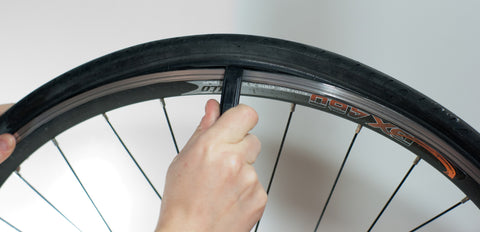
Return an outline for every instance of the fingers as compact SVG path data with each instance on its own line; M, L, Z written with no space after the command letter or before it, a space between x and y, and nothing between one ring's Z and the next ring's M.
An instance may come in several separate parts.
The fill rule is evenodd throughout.
M0 163L1 163L7 159L10 156L14 149L16 144L16 141L13 135L7 134L3 134L1 135L0 136Z
M224 142L232 144L237 144L239 150L242 155L241 159L250 165L254 163L260 152L261 148L261 144L256 136L248 133L258 122L258 116L254 109L248 106L241 104L229 110L224 113L211 128L209 133Z
M242 204L243 212L249 212L253 219L251 221L255 222L259 220L262 215L267 202L268 197L266 192L259 180L256 172L253 166L248 165L243 167L243 178L239 184L244 184L245 186L244 190L241 195L241 199L245 199Z
M260 142L256 136L252 134L247 134L247 135L239 144L244 151L245 151L244 160L250 165L254 163L258 156L261 150L261 144Z
M224 147L220 150L226 149L232 154L241 154L241 160L248 164L253 164L255 161L261 149L261 144L257 137L248 133L256 124L258 120L258 116L254 109L245 105L240 105L229 110L220 117L220 108L219 103L215 100L210 100L206 103L205 110L205 114L195 132L185 146L183 150L195 145L203 147L202 149L210 150L216 147Z
M238 143L243 140L250 130L257 124L258 120L258 116L254 109L245 105L241 104L233 108L232 108L224 113L211 128L208 133L211 133L223 141L229 143Z

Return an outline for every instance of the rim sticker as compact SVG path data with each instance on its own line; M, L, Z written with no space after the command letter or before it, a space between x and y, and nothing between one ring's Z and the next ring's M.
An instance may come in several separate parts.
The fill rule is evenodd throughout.
M407 147L409 147L415 144L422 148L435 157L436 160L440 162L445 169L444 174L452 179L456 177L457 173L452 164L437 151L423 141L415 137L404 130L391 123L387 122L379 117L368 113L362 110L337 100L324 96L312 94L309 99L309 104L328 110L333 113L341 115L347 115L348 117L358 121L358 123L363 124L373 129L378 129L384 134L391 137L400 143Z

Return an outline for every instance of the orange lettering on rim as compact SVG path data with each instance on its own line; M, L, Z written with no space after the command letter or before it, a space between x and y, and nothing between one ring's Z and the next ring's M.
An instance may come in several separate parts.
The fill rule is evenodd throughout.
M346 113L349 106L347 104L331 99L329 103L329 108L334 111L338 111L340 113L344 114Z
M376 122L377 123L368 123L368 125L372 127L381 129L385 134L390 135L390 133L389 129L393 128L397 127L396 126L390 123L384 123L382 119L374 115L372 115Z
M449 161L448 161L438 152L434 149L432 148L424 142L418 139L408 135L398 128L396 128L391 130L391 134L409 139L413 141L428 151L442 163L446 170L444 172L446 175L452 179L456 176L456 172L455 168L451 165Z
M329 98L323 96L312 94L310 98L309 104L310 103L311 103L322 106L323 107L325 107L326 106L328 101L329 101Z
M401 137L410 140L414 142L429 152L447 169L443 172L452 179L456 176L456 171L449 161L444 158L440 153L428 145L424 142L410 135L394 125L390 123L386 123L380 118L376 116L372 115L376 122L374 123L367 123L370 127L378 128L388 135Z

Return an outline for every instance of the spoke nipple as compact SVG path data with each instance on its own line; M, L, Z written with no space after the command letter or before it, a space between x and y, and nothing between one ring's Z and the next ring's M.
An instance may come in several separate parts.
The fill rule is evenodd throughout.
M59 145L57 140L55 139L57 138L52 138L52 140L51 140L56 147L60 146Z
M293 103L291 105L291 112L295 112L296 105L297 104Z
M164 98L160 98L160 101L163 107L164 107L165 109L166 105Z
M360 124L358 124L358 125L355 132L357 134L359 134L363 126Z
M21 168L21 166L18 166L15 171L18 173L20 172Z
M107 113L102 113L103 117L104 117L108 123L109 119L107 115L105 114Z
M417 165L420 161L422 159L418 156L417 156L414 161L413 164L413 165Z
M461 200L461 202L462 204L467 202L471 199L467 196Z
M19 171L20 171L17 167L17 171L16 169L14 173L19 177L22 178L22 176Z

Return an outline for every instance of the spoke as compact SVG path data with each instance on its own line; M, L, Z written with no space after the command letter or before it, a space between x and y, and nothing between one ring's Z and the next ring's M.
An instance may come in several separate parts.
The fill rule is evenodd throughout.
M238 105L241 90L243 73L243 69L236 67L230 67L225 68L222 90L220 106L220 111L222 115L225 112L229 109Z
M40 197L51 207L66 220L79 231L82 231L69 219L57 208L49 201L34 187L24 178L22 176L19 172L15 171L14 173L32 190Z
M172 126L170 122L168 114L166 108L166 103L162 97L160 100L161 102L165 117L168 125L173 142L176 150L177 154L179 153L179 149L177 143L173 130Z
M291 120L294 112L295 110L296 104L292 103L291 106L291 108L287 122L280 145L279 149L274 166L272 172L267 189L267 195L269 194L274 178L279 161L284 145L285 141L290 125ZM259 220L256 225L255 230L255 232L257 231L261 220Z
M2 218L3 217L0 217L0 221L2 221L13 229L19 232L22 232L20 230L7 221Z
M131 153L130 151L119 135L116 130L111 123L106 113L103 113L103 116L115 135L134 163L143 176L153 190L160 199L161 201L162 197L161 196L142 168L141 168L139 164Z
M320 216L315 227L316 232L318 228L326 211L326 209L330 201L337 184L345 165L349 155L358 135L361 131L362 125L359 124L356 129L355 132L345 156L345 157L341 165L335 180L328 197L325 203Z
M427 221L415 228L411 230L411 232L415 231L428 224L432 222L442 216L456 208L461 205L469 201L470 200L467 196L460 201L444 211L437 215L431 219Z
M283 135L279 149L272 173L270 179L267 189L267 194L268 194L271 188L276 171L279 161L284 145L285 141L290 125L292 117L296 107L296 104L292 104L291 107L291 109Z
M58 141L54 138L53 137L52 141L55 146L56 147L68 166L70 170L75 177L77 181L83 190L86 195L89 199L92 205L95 209L109 231L112 231L108 224L96 205L86 189L76 173L60 147Z
M413 170L414 168L418 163L421 159L417 156L409 169L397 187L391 196L373 222L368 230L369 231L371 231L384 212L393 199Z

